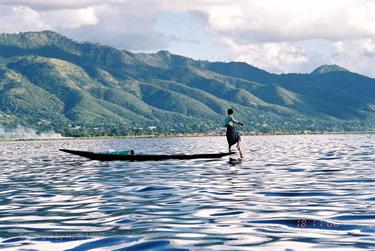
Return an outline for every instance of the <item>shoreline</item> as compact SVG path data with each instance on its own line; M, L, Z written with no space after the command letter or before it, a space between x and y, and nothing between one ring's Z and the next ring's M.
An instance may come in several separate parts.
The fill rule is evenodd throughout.
M80 137L72 137L50 138L0 138L0 142L30 141L35 141L58 140L85 140L108 139L117 139L140 138L163 138L186 137L206 137L225 136L225 133L195 132L193 133L163 133L159 134L139 135L110 136L102 136ZM310 135L354 135L375 134L375 131L353 131L349 132L309 132L307 133L303 132L297 133L298 132L285 133L287 132L280 133L276 132L272 133L263 133L245 132L241 132L241 136L287 136Z

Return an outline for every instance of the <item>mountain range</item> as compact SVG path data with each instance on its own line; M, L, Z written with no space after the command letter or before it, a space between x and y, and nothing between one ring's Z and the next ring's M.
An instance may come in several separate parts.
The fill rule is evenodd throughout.
M232 108L236 111L235 117L245 123L244 130L293 132L306 130L315 131L354 131L373 130L375 126L375 79L352 72L337 65L322 65L309 74L274 74L242 62L209 62L172 54L167 51L160 51L156 53L135 53L93 43L80 43L51 31L0 34L0 125L7 128L22 126L35 128L41 131L52 130L68 135L120 135L147 130L188 132L193 131L206 131L221 127L227 109Z

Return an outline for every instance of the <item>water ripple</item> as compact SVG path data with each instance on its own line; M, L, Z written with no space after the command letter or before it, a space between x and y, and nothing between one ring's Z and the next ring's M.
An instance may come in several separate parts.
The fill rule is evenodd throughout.
M108 162L92 161L57 151L61 148L84 149L96 151L134 149L138 152L153 153L201 153L203 148L208 152L226 151L225 139L221 137L193 138L38 141L0 142L0 245L0 249L19 250L230 250L278 250L284 246L285 250L326 249L375 249L375 243L375 174L375 135L323 135L319 136L279 136L243 137L243 147L246 158L241 164L235 165L228 164L227 159L150 162Z

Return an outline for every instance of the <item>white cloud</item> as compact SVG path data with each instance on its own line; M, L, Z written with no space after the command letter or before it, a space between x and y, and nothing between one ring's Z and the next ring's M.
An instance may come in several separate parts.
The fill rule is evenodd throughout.
M82 8L70 10L66 9L49 11L41 12L40 15L43 20L51 26L57 28L77 28L82 26L91 25L96 25L98 22L98 18L96 15L96 10L92 7L85 7L87 8Z
M106 1L100 0L1 0L0 5L17 6L27 6L33 9L38 10L42 10L63 9L67 9L82 8L95 5L109 4L127 2L123 0L104 0Z
M358 72L367 75L371 76L375 76L375 70L374 66L375 62L375 38L372 39L347 40L334 45L333 50L330 56L331 60L336 63L341 65L355 72Z
M48 11L38 11L26 6L7 6L5 7L1 7L0 12L0 23L2 24L0 27L0 32L15 32L35 30L41 30L61 28L77 28L83 26L97 24L98 20L95 14L95 10L90 7L69 10L65 9Z
M316 0L312 1L290 0L264 0L260 1L222 1L209 3L202 5L181 3L179 2L173 6L169 6L170 9L197 10L206 14L208 18L208 23L212 29L221 34L226 35L237 41L242 43L259 41L262 42L293 41L309 39L318 39L337 40L355 38L371 37L375 35L375 1L367 0Z
M65 34L81 41L93 41L123 49L139 51L144 51L155 50L165 48L167 39L161 34L154 30L154 27L157 21L159 13L159 9L157 5L138 2L138 4L117 4L93 6L98 20L97 25L91 26L83 26L77 29L60 29L59 31Z
M375 29L375 0L316 0L312 1L290 0L253 0L177 1L159 0L155 1L115 0L66 0L62 1L50 0L0 0L0 32L13 32L51 29L80 41L91 41L109 45L128 50L145 51L164 49L173 44L174 34L162 34L154 29L160 14L166 11L176 13L187 12L192 13L191 18L192 26L197 27L211 39L220 42L224 49L219 52L206 53L205 55L215 55L207 59L244 61L270 71L281 72L309 72L320 64L333 63L339 64L354 71L375 76L375 69L373 65L375 61L374 49ZM184 55L189 56L199 54L199 52L185 51ZM191 31L186 31L188 39ZM170 27L175 24L166 22ZM193 48L188 46L181 48ZM212 46L212 50L218 47Z
M290 0L234 1L222 1L218 0L213 2L175 2L171 4L167 4L163 7L170 10L187 11L198 11L206 16L207 27L218 36L229 51L227 59L243 61L273 72L309 72L321 64L335 63L340 64L354 71L375 76L375 69L373 65L375 61L375 56L373 52L375 33L375 0L316 0L312 1ZM311 48L315 40L320 48Z
M6 32L10 33L28 30L40 30L45 29L50 27L40 18L39 13L27 7L21 6L15 7L4 7L0 8L0 21L1 25L0 28L0 32Z
M238 61L243 61L260 68L267 69L273 72L290 72L309 62L309 59L304 48L297 43L279 42L271 43L263 43L241 44L237 44L232 40L227 38L223 39L223 43L232 51L232 59Z
M96 42L116 47L121 49L145 51L165 48L167 46L165 36L155 31L154 27L158 17L159 13L158 3L143 1L134 2L130 1L112 0L106 1L92 0L72 1L74 0L62 1L48 0L32 1L20 0L10 1L6 0L0 2L0 32L6 32L10 33L24 31L54 30L68 36L80 41L87 41Z
M369 76L375 76L375 69L373 66L375 62L375 39L346 40L335 42L322 40L320 41L312 41L311 44L318 43L322 50L312 51L306 42L277 42L257 43L237 44L232 40L227 38L222 41L231 52L229 59L235 61L242 61L266 70L277 73L296 72L310 72L317 67L323 64L338 64L352 71Z

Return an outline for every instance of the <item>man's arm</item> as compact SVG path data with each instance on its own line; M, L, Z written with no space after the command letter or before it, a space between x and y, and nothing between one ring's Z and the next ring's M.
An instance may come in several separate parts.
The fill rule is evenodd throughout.
M242 126L243 126L243 123L240 122L236 120L232 117L232 122L236 124L238 124Z

